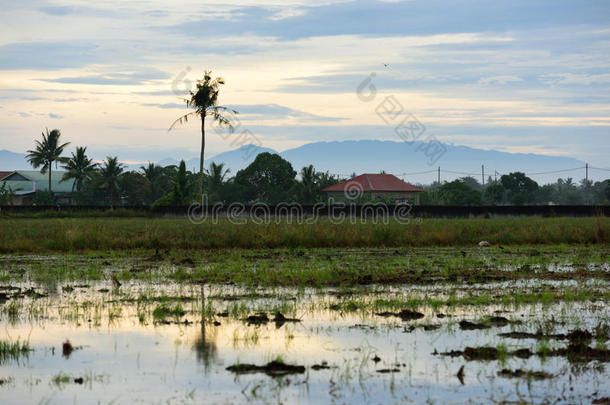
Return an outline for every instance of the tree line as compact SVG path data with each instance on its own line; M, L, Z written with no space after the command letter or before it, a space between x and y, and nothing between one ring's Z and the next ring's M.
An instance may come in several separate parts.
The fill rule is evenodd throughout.
M150 162L136 170L127 170L117 157L108 157L100 163L95 163L87 154L87 147L77 146L69 158L62 156L69 143L60 143L61 132L57 128L42 134L42 141L36 141L35 149L28 151L27 158L34 167L49 175L49 191L38 191L31 203L38 205L51 205L56 202L52 191L51 174L53 163L61 163L64 171L61 181L73 180L72 203L80 205L134 206L172 206L187 205L195 201L200 202L203 190L209 204L219 203L230 204L236 202L248 204L259 202L273 205L282 202L294 202L307 205L325 201L325 195L321 190L344 179L317 170L311 165L302 168L298 174L289 162L277 154L263 153L257 155L253 162L233 176L223 163L212 162L202 173L194 173L186 169L184 160L177 165L160 166ZM520 171L499 177L497 181L490 177L485 186L472 177L464 177L453 181L422 186L421 203L431 205L572 205L609 203L610 197L610 180L594 182L584 180L577 184L571 178L560 179L554 184L539 185Z
M555 183L540 185L520 171L501 176L498 180L489 177L485 185L480 184L474 177L465 177L441 184L435 183L426 187L421 197L422 204L437 205L452 205L467 206L490 205L584 205L607 204L610 200L610 179L596 182L583 180L576 184L572 178L558 179Z
M187 205L195 201L201 201L202 189L209 204L239 202L248 203L261 202L272 204L283 202L298 202L302 204L313 204L323 199L321 190L341 180L325 172L316 171L312 165L302 168L298 181L297 174L290 163L276 154L260 153L249 166L232 176L224 164L212 162L202 173L193 173L187 170L183 160L177 165L160 166L150 162L135 171L126 170L126 166L120 163L117 156L110 156L100 163L96 163L87 154L87 147L77 146L70 157L63 157L64 150L70 143L60 143L61 130L55 129L42 134L42 141L36 141L36 149L28 151L27 159L33 166L49 176L48 191L37 191L31 203L38 205L54 205L55 197L52 189L51 174L53 163L60 163L65 171L60 181L73 180L72 203L80 205L136 206L172 206Z

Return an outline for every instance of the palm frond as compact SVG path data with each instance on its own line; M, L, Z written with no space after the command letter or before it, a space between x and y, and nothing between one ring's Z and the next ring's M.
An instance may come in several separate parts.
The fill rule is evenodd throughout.
M168 132L172 130L176 125L181 124L189 122L188 121L189 116L196 115L197 113L197 111L192 111L194 112L190 112L180 117L174 121L171 125L168 130Z

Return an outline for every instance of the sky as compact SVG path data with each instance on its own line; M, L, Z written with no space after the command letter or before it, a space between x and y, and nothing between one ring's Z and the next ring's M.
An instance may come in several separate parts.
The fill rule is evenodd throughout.
M610 168L610 1L518 0L298 1L229 1L113 0L93 2L82 0L33 1L0 0L0 148L22 153L31 148L44 128L59 128L71 146L88 146L88 152L97 159L114 154L127 163L198 157L200 145L199 122L193 121L168 132L169 125L187 111L182 99L206 68L225 79L219 102L239 111L237 135L223 136L210 126L206 146L206 157L237 148L244 139L280 151L311 142L369 139L400 140L387 117L412 115L425 126L426 134L444 142L478 148L574 157L598 166ZM398 110L382 112L390 98Z

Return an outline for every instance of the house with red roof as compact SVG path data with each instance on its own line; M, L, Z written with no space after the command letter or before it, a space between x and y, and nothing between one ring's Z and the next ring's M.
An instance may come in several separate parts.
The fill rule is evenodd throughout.
M7 177L14 172L12 171L0 171L0 181Z
M322 191L327 194L327 199L331 199L335 202L342 202L381 201L393 204L408 204L418 205L420 202L420 194L424 189L411 185L391 174L363 174L361 175L325 188Z

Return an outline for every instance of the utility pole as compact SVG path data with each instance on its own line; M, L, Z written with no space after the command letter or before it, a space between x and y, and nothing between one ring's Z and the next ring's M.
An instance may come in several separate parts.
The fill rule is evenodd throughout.
M438 168L438 173L437 180L439 187L440 185L441 179L440 181L441 172L440 165Z
M494 183L497 183L497 174L498 174L497 170L494 170Z
M585 167L586 171L586 178L585 176L586 183L584 184L588 185L588 164L587 162Z
M585 193L586 203L588 206L589 202L589 194L588 175L588 163L586 163L585 170L586 168L585 179Z
M482 185L485 186L485 178L484 165L481 166L482 170Z

